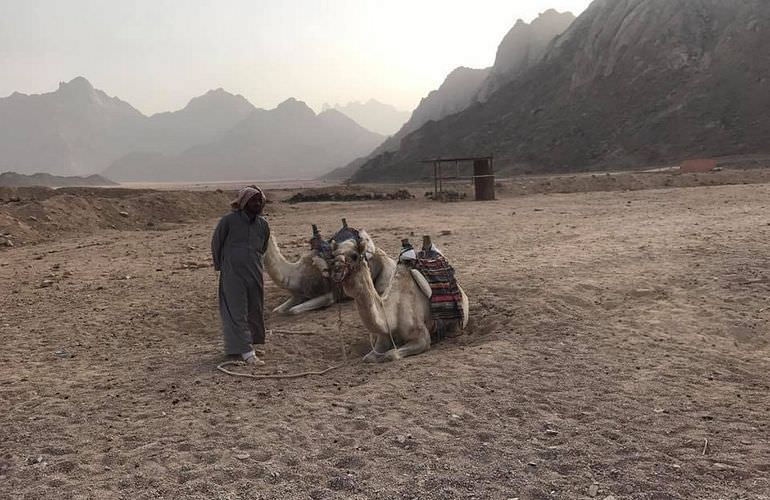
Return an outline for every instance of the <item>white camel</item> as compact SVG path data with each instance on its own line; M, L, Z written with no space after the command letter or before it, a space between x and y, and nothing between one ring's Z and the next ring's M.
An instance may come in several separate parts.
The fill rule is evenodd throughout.
M288 291L290 295L289 299L277 307L273 311L282 314L295 315L330 306L336 302L327 262L315 251L309 251L303 255L295 262L288 261L282 254L274 236L271 234L265 256L265 269L275 284ZM396 270L396 263L381 250L376 248L372 240L367 236L367 240L371 253L371 269L372 275L376 281L376 290L383 294L387 288Z
M371 278L370 267L370 260L366 258L367 242L363 238L359 241L352 240L341 243L336 247L333 274L334 280L342 284L345 293L355 301L360 316L365 327L376 336L372 350L364 358L364 362L375 362L392 361L422 353L431 348L431 333L436 332L437 324L432 318L430 304L429 287L425 281L419 282L420 276L416 277L411 268L399 262L389 288L383 296L379 296ZM456 336L462 333L468 322L469 312L469 301L464 291L460 288L462 316L459 333L456 327L446 333L450 336Z

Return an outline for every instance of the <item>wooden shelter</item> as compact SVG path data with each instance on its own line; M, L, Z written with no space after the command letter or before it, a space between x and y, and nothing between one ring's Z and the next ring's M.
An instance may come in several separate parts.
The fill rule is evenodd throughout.
M451 180L472 179L476 201L486 201L495 199L495 181L493 156L476 157L438 158L424 160L420 163L433 164L433 178L434 184L433 199L442 200L447 198L447 191L444 183ZM463 177L459 174L463 163L473 163L473 173L471 177ZM454 165L454 176L446 174L445 169L451 169Z

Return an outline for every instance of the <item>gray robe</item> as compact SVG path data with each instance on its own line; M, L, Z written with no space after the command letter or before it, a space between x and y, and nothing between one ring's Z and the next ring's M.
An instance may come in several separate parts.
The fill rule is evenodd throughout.
M263 257L266 251L270 230L266 220L258 215L253 221L244 211L238 210L222 217L213 234L211 246L215 269L220 271L219 290L219 305L223 328L225 352L229 355L243 354L252 351L252 344L265 344L264 307Z

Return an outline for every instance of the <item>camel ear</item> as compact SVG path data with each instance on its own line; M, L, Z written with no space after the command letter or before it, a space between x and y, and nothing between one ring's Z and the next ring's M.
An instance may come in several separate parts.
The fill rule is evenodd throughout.
M370 236L364 231L360 231L359 236L358 250L359 254L364 254L367 258L371 258L375 252L375 246Z

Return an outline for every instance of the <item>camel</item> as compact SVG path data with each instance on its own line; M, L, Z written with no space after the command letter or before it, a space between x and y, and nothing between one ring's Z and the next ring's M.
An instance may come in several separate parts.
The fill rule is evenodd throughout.
M267 251L265 255L265 267L268 274L276 285L291 293L291 297L272 311L276 313L294 315L330 306L335 303L335 296L330 276L330 272L327 262L314 250L307 252L294 262L290 262L282 254L275 237L271 234L268 241ZM381 250L376 248L373 241L367 236L367 245L370 251L372 276L376 283L375 288L380 293L385 293L396 268L396 263Z
M417 277L411 268L403 262L399 262L390 286L384 295L379 296L371 278L370 263L366 255L366 242L363 238L358 241L353 240L344 242L337 246L334 253L335 257L332 274L335 281L341 284L345 293L353 299L365 327L374 334L375 340L371 351L362 359L366 362L392 361L426 352L431 346L431 332L435 333L438 326L431 316L430 298L424 290L429 288L427 282L417 283L422 276ZM469 301L464 291L460 288L461 297L462 320L454 329L447 332L448 336L459 336L467 326L469 315ZM456 327L460 327L459 334ZM402 343L399 348L397 342Z

